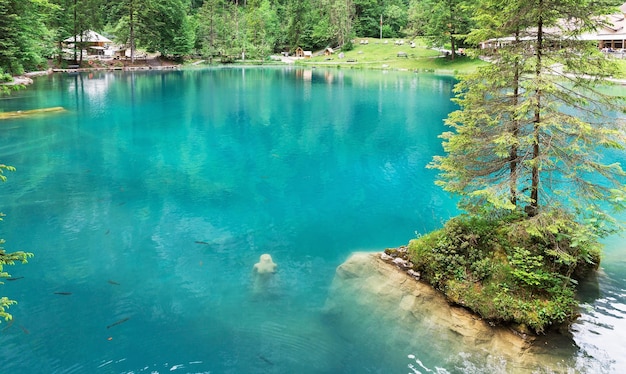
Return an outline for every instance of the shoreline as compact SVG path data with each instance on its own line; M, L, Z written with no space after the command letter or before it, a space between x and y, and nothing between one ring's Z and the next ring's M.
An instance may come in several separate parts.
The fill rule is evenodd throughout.
M27 86L34 83L33 78L50 75L54 73L78 73L91 72L114 71L145 71L154 70L158 71L169 70L179 70L184 65L178 64L168 65L156 65L144 64L146 65L128 66L114 66L98 67L76 68L51 68L41 71L25 72L24 74L12 77L14 81L0 83L0 85L7 86L16 86L20 85Z
M152 66L148 65L142 66L106 67L77 68L71 69L51 68L45 71L28 72L18 76L13 76L14 81L0 83L0 85L10 86L21 85L27 86L34 83L32 78L49 75L55 73L75 73L92 72L125 71L149 71L153 70L158 71L177 70L184 69L185 65L179 65ZM452 70L441 69L429 70L398 68L394 69L388 68L375 68L360 68L358 69L383 72L390 71L404 72L418 74L423 73L447 76L456 76L457 74ZM267 64L275 66L298 67L315 69L319 67L324 69L329 68L341 69L343 66L331 66L331 64L303 64L282 62L281 64ZM622 86L626 86L626 79L618 78L606 78L605 80L609 85L612 84ZM197 67L199 64L194 63L190 66ZM263 66L261 65L252 65L248 64L244 66ZM233 64L224 64L224 66L233 66ZM354 69L348 65L347 68Z
M98 71L96 72L107 71L137 71L158 70L156 71L165 70L176 70L180 69L181 65L168 65L166 66L136 66L114 67L106 67L86 68L64 69L51 69L53 73L68 73L87 72L91 72Z

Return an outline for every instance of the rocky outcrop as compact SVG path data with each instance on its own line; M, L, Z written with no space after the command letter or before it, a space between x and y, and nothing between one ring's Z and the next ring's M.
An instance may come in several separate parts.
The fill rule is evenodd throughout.
M461 307L450 305L442 294L427 284L417 280L418 274L407 275L406 265L389 258L385 261L381 259L381 253L367 253L363 252L354 254L337 269L326 306L328 313L335 314L337 318L352 319L358 323L364 319L369 320L368 325L388 326L392 325L399 326L398 333L394 333L394 339L405 340L407 345L413 342L421 342L419 346L423 348L423 342L429 342L431 350L443 350L441 359L446 359L451 366L468 365L468 363L460 364L446 355L452 352L463 353L464 361L470 355L480 368L486 365L497 371L503 368L507 373L518 372L529 372L538 368L556 367L558 360L543 349L544 342L536 344L534 337L524 336L504 327L491 326L477 316Z
M33 81L30 77L22 76L15 76L17 77L13 77L13 80L9 82L4 82L0 83L2 85L8 86L21 85L29 85L33 83Z
M47 75L52 73L52 69L50 69L46 71L28 72L23 74L19 76L14 76L12 82L1 82L0 85L11 86L20 85L24 86L29 85L34 83L32 78Z

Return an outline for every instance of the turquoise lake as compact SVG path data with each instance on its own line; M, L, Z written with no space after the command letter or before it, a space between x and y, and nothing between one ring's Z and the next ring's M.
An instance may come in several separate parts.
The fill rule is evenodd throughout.
M405 72L240 67L159 72L101 72L90 74L57 74L36 79L34 86L0 99L0 112L63 106L64 112L0 121L0 162L17 168L0 187L0 210L6 215L0 229L6 251L24 250L36 253L28 264L5 267L14 279L0 286L0 294L20 302L9 309L15 320L0 323L0 361L3 373L464 373L507 372L507 363L489 364L473 357L470 350L447 349L433 335L431 341L411 341L398 325L373 319L350 325L326 314L325 305L336 268L354 251L373 251L403 245L420 233L435 229L457 212L454 199L433 184L437 172L424 168L434 155L443 153L439 134L446 130L442 121L455 107L450 101L454 78ZM561 372L616 373L626 371L626 244L622 237L607 238L605 255L597 281L584 287L580 320L572 328L572 336L553 349ZM279 270L260 293L251 269L261 254L270 253Z

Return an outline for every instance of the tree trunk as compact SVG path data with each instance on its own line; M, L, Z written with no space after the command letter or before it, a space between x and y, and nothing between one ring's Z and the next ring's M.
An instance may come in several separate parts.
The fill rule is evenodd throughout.
M213 5L211 8L210 18L209 45L210 43L209 54L209 64L212 65L213 61L214 48L215 42L214 28L215 16L215 8Z
M63 42L64 41L60 40L58 42L59 53L58 56L58 66L61 66L63 58Z
M129 9L129 13L130 21L129 19L130 26L129 37L130 41L131 57L131 64L135 65L134 64L135 60L135 48L134 27L134 4L132 0L131 0Z
M77 10L76 8L77 4L77 0L74 0L73 15L73 22L74 42L74 63L78 62L77 55L77 41L76 37L78 33L77 28L77 23L76 25L77 19Z
M535 90L535 99L536 99L533 123L534 123L533 130L533 147L531 181L530 207L528 210L529 215L533 216L537 214L539 206L538 201L538 195L540 179L539 176L540 149L539 140L539 136L541 120L541 98L542 94L540 86ZM540 80L542 65L543 39L543 20L540 14L537 26L536 55L537 62L536 66L535 77L538 85L540 84ZM543 6L543 1L539 0L540 13Z
M511 146L509 158L510 166L510 178L509 182L510 192L510 200L513 205L517 205L517 194L518 164L518 144L516 143ZM512 104L515 111L519 102L519 89L520 67L518 60L514 60L514 67L513 90L513 100ZM519 134L519 120L512 118L512 127L511 131L514 139L517 141ZM516 48L519 47L519 30L516 30L515 35L515 40Z
M456 51L455 53L456 47L455 42L455 38L451 32L450 40L451 42L451 60L454 60L456 55Z
M82 67L83 57L83 48L85 44L84 42L84 38L83 33L84 33L81 29L80 35L81 33L80 40L81 44L80 49L80 60L79 65L81 65Z

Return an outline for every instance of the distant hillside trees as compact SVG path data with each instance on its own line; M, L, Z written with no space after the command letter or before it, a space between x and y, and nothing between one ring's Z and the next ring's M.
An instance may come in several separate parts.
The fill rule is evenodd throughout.
M385 37L403 37L411 25L411 7L408 0L0 0L0 68L11 74L19 74L23 71L43 68L47 58L54 56L62 57L63 40L93 30L101 33L130 49L132 59L138 47L173 57L197 54L212 60L216 56L245 57L255 59L265 59L269 54L281 51L292 51L299 47L306 49L318 49L341 46L355 37L379 37L381 33ZM73 59L81 62L81 46L79 39L74 47Z
M200 54L209 58L212 63L215 56L228 55L235 54L237 37L233 37L231 30L235 30L238 17L238 10L234 3L226 0L206 0L199 9L196 15L196 48Z
M109 9L108 20L110 25L115 25L112 29L117 41L127 44L133 55L136 46L140 45L150 51L157 51L169 56L180 56L187 55L192 51L195 39L195 32L191 18L188 14L189 4L182 0L116 0L108 2L107 10ZM91 0L95 2L104 0Z
M409 0L388 0L384 1L370 0L354 0L354 31L355 35L363 37L380 37L381 17L382 15L382 31L383 37L389 38L402 37L408 22L408 18Z
M216 56L245 57L255 59L265 59L269 54L281 51L292 51L299 47L306 49L318 49L341 46L355 37L380 37L382 18L382 33L384 37L402 37L410 25L410 11L409 0L0 0L0 68L11 74L19 74L25 70L33 70L45 67L46 59L56 55L61 60L64 39L93 30L101 33L130 49L133 59L137 47L175 57L196 53L211 60ZM81 46L77 40L72 58L81 62Z

